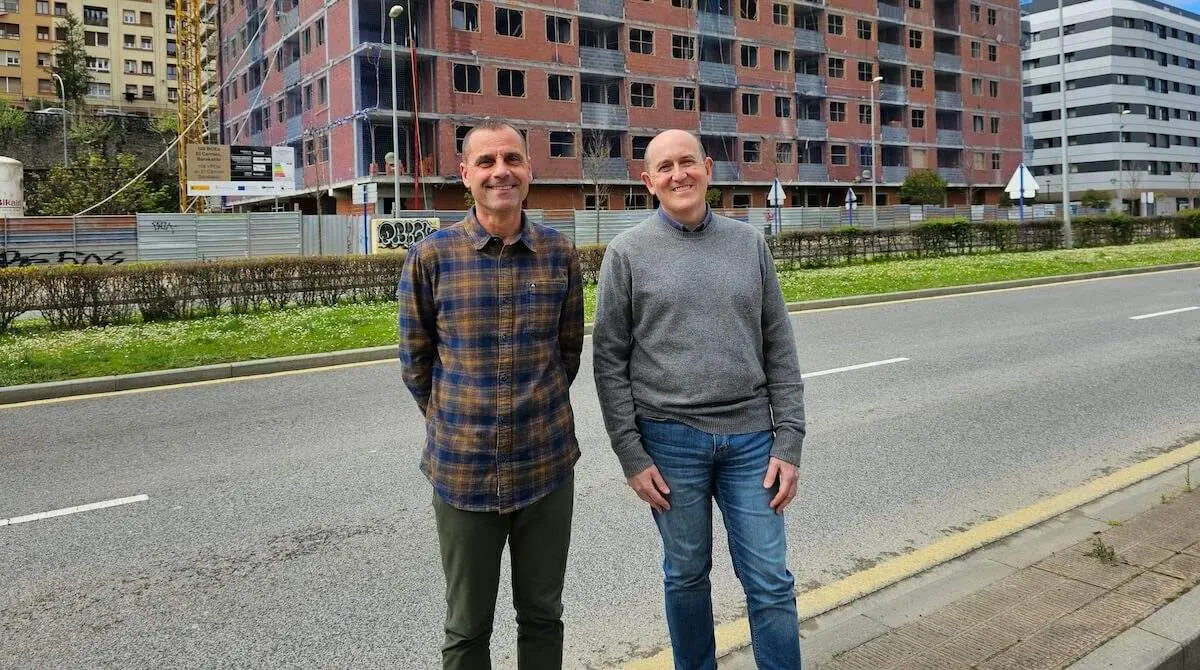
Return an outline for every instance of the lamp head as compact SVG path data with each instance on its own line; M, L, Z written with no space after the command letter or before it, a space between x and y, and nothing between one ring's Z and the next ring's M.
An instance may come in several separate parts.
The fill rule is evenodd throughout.
M391 7L388 12L388 16L393 19L398 18L402 14L404 10L401 5L398 4Z

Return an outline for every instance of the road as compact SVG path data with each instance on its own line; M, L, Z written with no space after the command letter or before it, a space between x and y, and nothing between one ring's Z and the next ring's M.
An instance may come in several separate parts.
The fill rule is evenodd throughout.
M143 502L0 527L0 667L134 667L257 666L429 668L437 665L443 592L430 509L431 490L416 468L423 435L418 414L391 362L0 409L0 520L144 493ZM1200 305L1200 271L1189 270L801 314L793 317L811 416L799 496L787 518L792 570L804 588L831 582L889 557L1200 436L1200 309L1131 319ZM571 560L565 593L568 667L597 667L664 646L659 543L646 508L628 491L604 435L591 377L589 339L583 369L573 389L582 449ZM716 612L722 622L742 614L741 593L725 553L719 550L714 565ZM493 650L497 668L516 667L510 592L500 594ZM906 360L847 370L841 368L899 358Z

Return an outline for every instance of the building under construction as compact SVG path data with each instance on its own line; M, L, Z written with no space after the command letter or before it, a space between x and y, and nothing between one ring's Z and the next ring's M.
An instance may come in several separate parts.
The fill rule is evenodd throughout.
M259 208L299 206L303 211L351 212L351 186L364 181L377 181L380 210L424 208L462 209L464 192L457 175L458 152L465 130L485 116L504 118L527 132L536 183L527 204L533 208L638 207L649 205L639 179L646 142L662 128L675 127L695 130L715 163L714 185L723 191L723 206L762 206L773 178L781 179L793 205L839 205L848 185L877 183L880 204L898 202L898 186L913 168L934 168L951 184L951 202L994 202L1022 157L1022 122L1019 9L1016 0L831 0L827 3L760 0L550 0L515 2L480 0L339 0L331 2L232 0L220 4L221 134L223 144L290 145L296 149L300 194L292 199L239 205ZM399 126L399 158L392 163L394 113ZM388 17L394 3L402 8L397 19ZM399 194L393 193L394 171L399 172ZM595 182L605 185L597 200Z

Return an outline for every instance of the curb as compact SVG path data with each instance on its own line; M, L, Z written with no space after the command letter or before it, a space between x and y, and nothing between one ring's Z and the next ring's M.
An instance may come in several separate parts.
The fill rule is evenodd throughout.
M1121 668L1125 670L1192 670L1200 667L1200 588L1194 588L1069 666L1067 670L1099 670L1103 668Z
M375 347L156 371L13 386L0 388L0 406L16 403L170 385L228 379L398 358L397 345ZM955 286L815 300L787 304L788 312L796 312L864 305L1045 285L1101 278L1199 268L1200 261L1168 265L1143 267ZM584 334L592 334L592 325L587 323Z

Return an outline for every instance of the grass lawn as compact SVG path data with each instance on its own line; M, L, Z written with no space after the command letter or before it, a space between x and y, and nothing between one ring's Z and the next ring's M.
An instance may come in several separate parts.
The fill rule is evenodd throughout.
M18 321L10 334L0 335L0 386L99 376L391 344L397 340L394 303L292 309L248 315L228 315L173 322L129 325L56 332L48 330L40 320ZM784 296L789 302L1085 272L1090 271L1200 261L1200 238L1129 246L887 262L845 267L780 272ZM595 289L589 285L586 290L588 320L594 311Z

